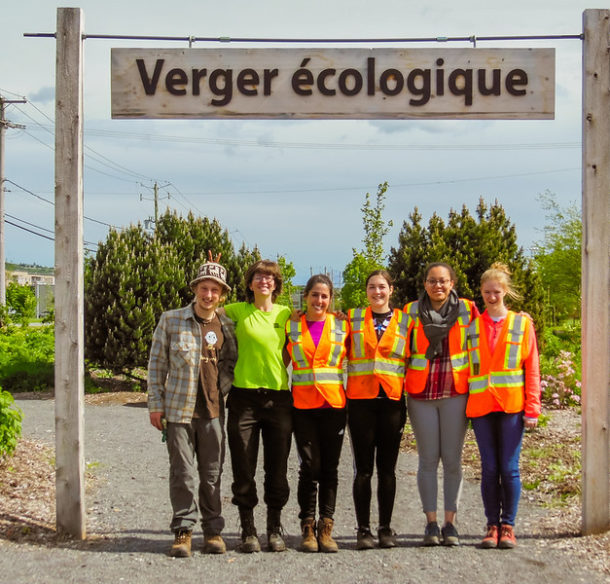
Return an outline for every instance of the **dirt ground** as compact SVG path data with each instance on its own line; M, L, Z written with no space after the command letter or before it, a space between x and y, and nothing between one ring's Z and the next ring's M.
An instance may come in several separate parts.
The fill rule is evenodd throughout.
M55 531L55 493L54 452L50 442L23 437L14 456L0 463L0 539L20 544L32 544L48 548L62 545ZM522 459L522 476L524 484L537 484L536 488L523 491L523 499L537 507L535 537L541 538L540 545L544 545L545 537L553 548L562 550L576 562L584 562L589 568L610 579L610 533L585 537L579 537L581 513L579 496L566 495L560 505L558 500L557 479L550 479L547 471L554 461L546 458L543 464L534 464L535 460ZM573 410L554 410L546 412L551 418L546 426L526 435L524 442L524 453L534 447L546 453L556 451L557 463L566 456L564 450L577 451L581 417ZM145 407L146 395L141 393L123 392L86 395L85 405L103 408L117 406ZM464 453L465 476L469 482L478 482L478 455L473 435L469 432ZM98 491L100 479L93 462L87 465L87 491L92 497ZM578 486L581 477L567 474L563 483L566 493L573 493ZM52 395L20 394L19 399L52 400ZM406 433L403 443L403 451L413 451L412 436Z

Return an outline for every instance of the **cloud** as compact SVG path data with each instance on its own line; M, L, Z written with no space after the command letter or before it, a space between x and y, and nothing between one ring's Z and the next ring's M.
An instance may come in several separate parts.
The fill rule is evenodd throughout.
M55 88L51 86L41 88L37 91L30 95L30 101L40 104L45 104L52 103L55 98Z

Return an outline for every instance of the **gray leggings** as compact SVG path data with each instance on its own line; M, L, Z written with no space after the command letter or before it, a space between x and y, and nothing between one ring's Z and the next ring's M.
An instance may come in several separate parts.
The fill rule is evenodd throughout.
M415 436L419 458L417 481L424 512L436 512L438 487L437 482L437 472L440 459L443 464L444 511L456 512L462 484L462 471L461 458L467 423L465 411L468 394L454 397L434 400L424 400L408 397L408 413Z

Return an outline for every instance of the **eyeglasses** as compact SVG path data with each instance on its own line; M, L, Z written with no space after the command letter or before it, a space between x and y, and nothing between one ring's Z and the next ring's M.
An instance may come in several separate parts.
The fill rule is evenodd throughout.
M262 280L268 281L272 281L274 280L274 276L269 274L263 274L257 273L253 276L253 280L260 281L264 281Z
M433 286L439 285L443 287L447 286L451 281L452 280L446 279L427 279L426 282L429 286Z

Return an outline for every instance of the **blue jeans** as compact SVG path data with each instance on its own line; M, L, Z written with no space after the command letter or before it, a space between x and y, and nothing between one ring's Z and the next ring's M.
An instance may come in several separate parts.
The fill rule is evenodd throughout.
M481 457L481 490L487 523L491 525L507 524L514 525L520 496L521 484L519 465L519 460L524 427L522 412L509 414L502 412L493 412L484 416L472 418L472 423Z

